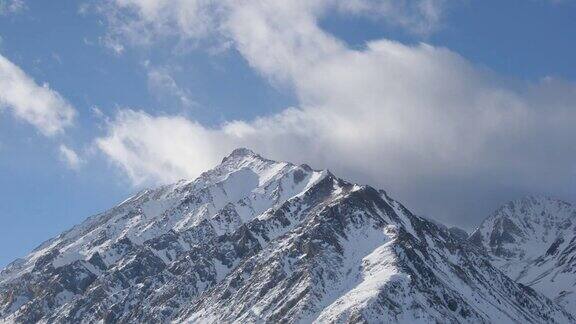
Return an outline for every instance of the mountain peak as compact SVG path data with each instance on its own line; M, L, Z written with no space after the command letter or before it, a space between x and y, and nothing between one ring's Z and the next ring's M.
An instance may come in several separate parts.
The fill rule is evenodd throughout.
M498 208L490 218L514 217L538 219L547 214L551 214L556 218L559 216L566 216L565 213L557 213L561 210L573 209L573 206L569 203L559 199L541 195L529 195L524 197L510 201Z
M247 148L243 147L240 147L235 149L230 153L229 157L239 156L252 156L257 155L255 152Z
M223 158L222 163L224 163L228 161L236 161L241 160L252 159L267 160L258 154L247 148L241 147L233 150L230 154Z
M570 204L560 199L555 198L543 195L539 195L531 194L533 195L528 195L518 199L511 201L511 203L516 204L530 205L551 204L549 203L556 204L564 204L568 205Z
M486 250L493 264L510 277L519 282L536 289L570 310L576 309L576 299L572 297L576 291L572 288L576 281L573 270L576 266L576 239L573 235L576 231L576 209L571 204L559 199L537 195L531 195L508 202L498 209L480 225L469 239L471 243Z
M550 229L570 221L574 218L575 210L571 204L558 199L540 195L530 195L507 202L493 212L493 214L483 221L475 232L485 232L484 235L489 235L494 242L494 234L487 233L494 231L508 235L509 230L519 233L525 231L524 236L530 237L535 228L545 227L546 233L550 232Z

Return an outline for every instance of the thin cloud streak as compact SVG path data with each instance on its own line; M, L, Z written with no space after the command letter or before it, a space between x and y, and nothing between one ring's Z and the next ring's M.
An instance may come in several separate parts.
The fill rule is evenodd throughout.
M79 170L82 165L83 163L84 165L84 160L80 158L76 152L74 150L63 144L62 143L59 147L59 152L61 160L71 169L74 170Z

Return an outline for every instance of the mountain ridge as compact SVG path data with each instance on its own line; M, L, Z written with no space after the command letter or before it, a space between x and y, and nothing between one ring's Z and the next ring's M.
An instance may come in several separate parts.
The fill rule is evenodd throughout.
M371 322L573 322L574 318L547 298L505 276L471 245L465 244L445 227L413 214L384 191L346 181L325 170L313 170L309 166L269 160L247 149L237 149L223 159L221 164L191 180L142 191L107 211L93 217L41 245L25 258L0 273L0 318L7 322L214 322L340 322L344 321Z

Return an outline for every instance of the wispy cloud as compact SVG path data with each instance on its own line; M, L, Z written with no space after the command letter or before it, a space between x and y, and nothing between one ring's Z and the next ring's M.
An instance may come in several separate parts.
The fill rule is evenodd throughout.
M196 44L210 44L214 48L221 48L223 44L228 45L231 36L228 24L230 17L244 7L253 7L259 1L240 1L224 0L220 1L196 0L154 1L142 0L106 0L93 7L107 18L108 26L108 33L103 39L106 45L117 52L119 48L123 50L126 44L137 45L151 45L159 41L164 42L168 39L175 38ZM411 33L418 35L428 35L442 27L442 20L451 3L458 3L460 0L416 0L412 1L398 0L310 0L282 1L274 0L261 3L261 7L275 8L279 9L275 16L282 19L284 14L292 15L300 12L304 17L311 14L320 15L326 12L335 11L345 14L368 16L388 24L402 28Z
M31 124L37 128L42 134L50 136L63 132L65 128L72 125L76 111L59 93L51 89L47 84L39 85L21 69L6 58L0 54L0 110L5 109L11 110L14 116Z
M14 14L17 13L21 12L26 9L26 5L24 1L22 0L0 0L0 15Z
M152 66L149 62L145 62L145 67L147 71L147 77L148 87L151 93L161 100L167 98L176 100L179 106L186 108L193 106L195 103L189 90L180 86L173 77L170 68L163 66Z
M59 147L59 152L61 160L71 169L74 170L78 170L84 162L78 155L74 150L63 144L62 143Z
M348 14L353 13L375 18L385 23L403 28L410 33L422 36L427 36L437 31L442 27L442 23L445 16L450 7L462 1L452 0L425 0L409 1L387 0L352 0L339 2L338 6L343 12Z

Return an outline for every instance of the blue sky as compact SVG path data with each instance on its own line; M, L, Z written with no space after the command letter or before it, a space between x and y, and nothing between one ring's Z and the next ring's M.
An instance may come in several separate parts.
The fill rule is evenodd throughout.
M565 137L571 131L559 120L571 121L574 106L576 1L419 1L434 6L434 14L424 13L418 8L383 9L374 15L348 9L285 8L287 22L301 24L297 36L313 44L287 48L258 43L251 33L252 22L234 20L239 14L269 15L269 11L257 9L251 12L229 5L230 17L208 12L216 22L205 23L205 17L192 12L184 24L166 24L174 14L195 1L180 1L159 6L165 15L151 14L145 1L130 0L128 8L119 1L88 2L65 0L55 2L0 0L0 54L41 87L45 83L61 100L44 109L59 109L58 104L67 104L76 112L72 123L51 135L16 114L18 101L0 98L0 225L0 266L26 253L45 240L120 201L141 188L196 175L236 145L249 146L267 156L312 164L315 168L329 168L347 178L383 188L423 214L470 229L501 202L526 194L547 194L574 201L573 147ZM515 131L514 116L474 131L473 142L450 142L476 116L445 117L455 133L444 134L442 125L427 130L426 125L443 122L442 110L429 112L432 119L415 121L423 129L420 137L406 137L404 128L387 134L379 128L394 128L379 109L371 120L384 122L365 128L366 122L337 124L345 133L332 134L329 128L307 119L335 120L330 106L347 106L335 116L354 114L356 102L362 114L373 114L364 107L371 94L365 88L340 99L335 83L307 73L301 57L336 62L324 70L345 80L351 75L363 79L362 65L343 72L339 55L373 56L380 52L395 56L379 70L402 79L406 75L426 75L432 90L418 86L408 78L389 96L385 92L393 86L372 90L396 108L413 101L394 97L403 90L430 101L430 105L460 105L453 109L467 109L467 99L435 98L435 93L450 93L450 89L434 89L459 80L467 84L453 96L469 92L483 102L485 93L498 93L486 103L504 102L509 106L519 105L520 116L530 116L551 106L549 116L564 108L563 118L546 120L546 126L558 129L556 134L523 124ZM360 151L351 139L350 145L341 143L358 132L376 141ZM292 35L283 32L278 25L268 30L270 39L290 45ZM178 149L163 151L160 157L149 151L174 144L188 146L181 156ZM135 151L124 143L145 132L151 132L135 145L145 151ZM417 147L421 144L427 149L408 151L396 149L398 143ZM62 147L74 152L75 162L65 158ZM397 42L370 46L366 43L382 39ZM430 134L446 141L420 142ZM290 106L298 123L293 130ZM501 144L501 138L514 138L514 142ZM527 180L527 174L540 174L532 181ZM421 48L420 42L428 43L433 49ZM204 25L203 31L197 34L195 26ZM294 49L294 58L283 54ZM0 70L0 79L10 75ZM482 114L482 104L473 114ZM469 146L481 147L468 153ZM371 5L379 1L361 0ZM155 142L159 134L165 142Z

